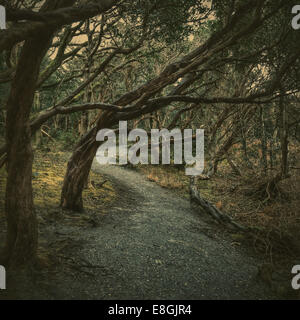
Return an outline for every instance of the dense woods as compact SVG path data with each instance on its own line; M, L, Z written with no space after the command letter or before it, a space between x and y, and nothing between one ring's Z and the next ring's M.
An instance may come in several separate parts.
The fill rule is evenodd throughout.
M226 199L219 204L204 198L201 188L204 183L209 185L217 181L226 184L227 179L234 177L234 188L241 187L246 197L251 196L259 208L271 210L279 206L283 216L294 215L291 224L296 229L300 227L297 200L299 192L300 92L300 31L292 28L294 0L254 0L250 1L228 0L201 1L193 0L134 1L100 0L56 0L24 1L0 1L6 9L7 30L0 30L0 160L1 173L5 178L5 190L1 189L6 239L0 259L0 264L13 268L32 264L38 256L38 222L34 202L33 186L34 182L33 162L36 151L45 153L59 147L68 152L69 160L64 169L64 179L56 202L62 209L83 212L85 208L84 190L91 184L90 173L99 144L96 137L98 131L105 128L117 129L119 121L127 120L129 129L140 128L149 132L153 129L205 129L205 170L200 177L182 177L184 165L178 168L174 165L171 173L162 167L168 175L187 181L191 201L200 211L216 220L225 228L232 228L248 234L262 232L265 226L258 223L259 219L247 224L251 219L243 221L224 208ZM294 247L299 249L299 237L286 229ZM285 237L284 232L278 227L275 237Z

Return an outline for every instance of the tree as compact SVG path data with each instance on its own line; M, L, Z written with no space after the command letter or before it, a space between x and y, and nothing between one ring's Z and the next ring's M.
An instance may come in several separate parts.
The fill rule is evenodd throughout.
M6 195L6 211L8 226L5 259L6 264L15 266L29 261L35 258L37 246L37 226L33 203L31 179L33 155L31 139L37 130L48 121L57 116L93 110L95 118L89 122L90 130L80 139L69 161L61 194L61 207L79 211L83 209L82 193L98 146L96 135L100 128L112 128L121 120L133 120L152 115L159 126L161 115L170 114L169 126L174 126L187 112L194 112L185 118L185 124L191 123L193 115L200 114L202 105L207 106L207 114L217 105L226 106L227 110L215 119L215 127L212 131L212 145L222 123L228 124L228 131L221 146L214 156L214 168L229 151L241 131L238 125L229 130L236 119L233 109L245 112L244 122L250 120L258 105L262 105L276 101L282 96L281 85L299 57L299 47L284 51L280 57L281 41L275 41L273 32L270 43L262 43L266 35L261 31L267 26L271 26L282 14L286 19L290 2L266 0L244 1L215 1L212 9L206 3L193 0L135 1L91 0L83 1L67 0L49 1L16 1L9 5L4 1L0 1L0 5L6 5L9 30L0 30L0 52L5 52L4 62L6 68L0 75L3 83L10 84L9 98L6 107L6 144L0 148L0 165L7 163L8 173ZM249 77L244 82L243 90L235 92L231 85L229 92L215 88L231 81L227 74L241 75L245 70L249 70ZM42 111L32 114L32 106L37 90L50 105L42 106ZM284 95L295 88L295 82L291 79L284 87ZM194 32L199 32L200 36L186 46L187 40ZM172 46L177 48L176 59L169 61ZM216 18L212 21L206 18L211 14ZM260 72L262 63L267 72ZM131 75L135 77L134 84L130 82ZM90 95L101 97L94 101ZM72 81L72 86L62 91ZM55 93L55 99L48 98ZM231 119L225 122L229 113Z
M17 266L30 261L35 258L37 247L37 240L38 236L37 225L33 203L32 186L32 168L33 154L31 144L30 114L37 82L39 77L40 66L57 28L57 23L38 23L26 24L24 34L18 29L12 28L7 34L1 35L1 43L5 48L21 40L25 40L16 68L15 76L12 81L9 97L7 104L6 135L7 169L7 182L5 204L5 208L8 227L6 245L4 255L4 262L9 265ZM38 14L32 13L33 16L39 19L49 13L52 18L51 10L60 12L76 1L61 0L57 4L52 1L46 1L41 8ZM8 10L8 20L15 18L12 11ZM23 12L16 10L18 19L22 19ZM30 31L26 34L27 26ZM63 19L57 18L63 23ZM67 20L68 15L63 18ZM55 14L54 17L61 16Z
M170 64L158 75L139 87L115 100L113 105L124 107L123 112L102 112L95 127L78 143L72 156L69 161L62 191L61 202L62 207L79 211L83 209L82 198L83 187L97 149L96 135L97 131L105 127L109 128L114 125L120 120L127 120L136 118L168 106L171 102L178 101L189 103L241 103L264 103L260 99L264 97L270 97L277 92L279 79L285 75L292 63L298 59L296 50L281 68L279 73L273 77L263 78L264 85L262 90L258 90L247 97L212 97L208 98L202 97L187 97L183 91L194 84L217 63L223 64L234 63L240 58L240 51L237 55L229 56L234 53L233 49L239 48L239 43L251 40L255 42L261 26L268 22L271 17L281 14L281 9L287 5L282 2L276 5L271 2L272 6L268 11L268 1L258 1L239 5L233 6L224 25L215 23L211 36L202 44L175 62ZM162 92L166 92L178 79L190 75L185 83L172 93L157 98L153 98ZM250 54L246 55L245 59L249 56L264 56L264 52L269 47L265 47L255 50Z

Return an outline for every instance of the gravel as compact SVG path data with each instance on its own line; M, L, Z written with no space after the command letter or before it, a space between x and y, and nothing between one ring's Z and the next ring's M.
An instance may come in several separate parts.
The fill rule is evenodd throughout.
M136 171L116 166L101 166L94 162L93 170L98 170L115 185L118 195L118 200L112 206L107 214L102 216L97 227L76 230L76 238L85 242L74 254L90 266L84 269L90 273L78 271L74 273L59 272L51 277L51 281L44 283L38 282L28 290L26 294L21 294L18 298L46 299L167 299L185 300L190 299L269 299L274 298L269 290L263 283L258 281L256 275L260 260L235 244L228 238L219 232L214 224L210 223L199 213L192 209L188 200L149 181Z

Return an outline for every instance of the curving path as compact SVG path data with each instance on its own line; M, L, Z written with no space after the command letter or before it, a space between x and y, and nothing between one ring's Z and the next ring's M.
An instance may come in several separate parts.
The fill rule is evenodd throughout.
M94 229L88 233L88 244L81 252L85 259L94 265L103 265L109 274L101 274L84 290L77 290L86 298L109 299L263 299L270 298L270 294L264 286L256 281L257 266L259 262L245 254L228 240L214 235L214 226L208 224L197 214L192 211L188 200L181 198L149 181L145 177L134 171L115 166L101 166L95 163L94 168L109 178L116 186L120 195L120 202L111 208L110 214L102 222L99 228Z
M121 199L109 209L109 213L102 218L98 227L85 229L76 233L76 237L84 240L85 244L76 254L89 264L101 266L92 270L94 277L78 272L76 276L66 274L56 275L50 286L38 285L38 289L31 297L54 299L268 299L273 297L267 288L256 280L257 267L260 261L246 254L246 250L238 247L215 230L215 226L207 222L197 213L193 212L187 199L181 198L149 181L135 171L115 166L101 166L95 163L94 170L98 170L114 183Z

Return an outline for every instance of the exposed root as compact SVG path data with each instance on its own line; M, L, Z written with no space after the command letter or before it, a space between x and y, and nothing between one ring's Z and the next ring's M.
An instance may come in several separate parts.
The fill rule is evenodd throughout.
M284 179L281 174L277 174L276 176L266 178L257 180L251 183L250 181L249 186L249 188L245 189L245 195L249 196L253 196L260 200L264 203L280 198L281 199L288 200L288 196L282 189L279 185L280 181Z

